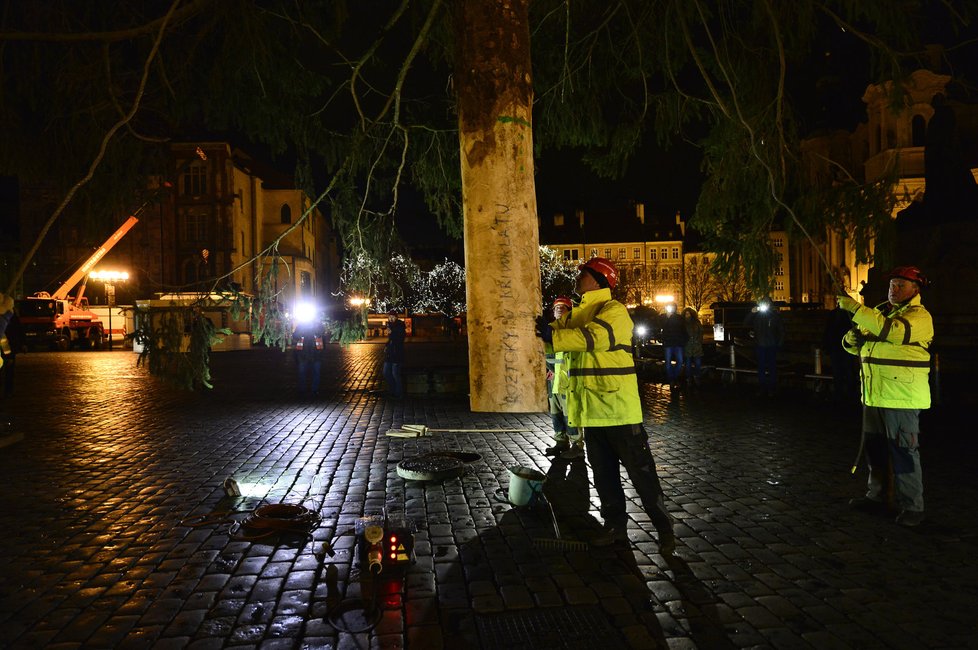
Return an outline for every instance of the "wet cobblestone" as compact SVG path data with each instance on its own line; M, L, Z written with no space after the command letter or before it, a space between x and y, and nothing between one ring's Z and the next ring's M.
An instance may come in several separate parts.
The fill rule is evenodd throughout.
M328 348L321 399L297 401L288 355L268 350L215 354L215 390L181 393L147 376L130 353L35 353L18 357L18 394L0 405L4 417L25 434L25 442L0 449L0 646L16 648L479 648L475 615L581 605L598 605L632 648L978 648L978 521L973 511L978 489L973 463L978 444L960 429L961 413L945 406L924 414L922 445L929 520L919 530L903 530L887 519L850 512L844 502L861 491L864 474L848 475L858 438L858 411L833 408L813 394L789 390L779 401L756 401L745 386L708 386L699 392L674 395L660 384L643 384L646 423L679 543L674 558L659 555L656 534L628 484L631 546L583 551L548 550L533 542L556 538L548 511L540 507L514 508L505 502L509 466L519 464L550 472L547 489L565 497L573 512L557 509L562 539L581 538L597 514L597 498L581 467L553 467L542 451L551 444L549 415L472 414L461 396L427 396L395 401L378 396L381 345L367 344ZM343 632L327 616L341 598L370 601L369 587L360 584L351 531L357 516L397 508L417 523L416 562L401 579L381 583L379 624L370 632ZM323 518L310 537L243 539L228 527L262 501L304 504ZM404 482L395 472L399 460L430 451L476 452L482 456L459 477L439 483ZM434 342L408 345L408 364L464 364L464 349ZM405 423L460 429L526 429L522 432L437 432L419 439L388 439L385 431ZM222 481L231 475L248 491L243 499L225 498ZM338 595L326 583L324 563L336 566ZM322 555L328 541L335 555Z

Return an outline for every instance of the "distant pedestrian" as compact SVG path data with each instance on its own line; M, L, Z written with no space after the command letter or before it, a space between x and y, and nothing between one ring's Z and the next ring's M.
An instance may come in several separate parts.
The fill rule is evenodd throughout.
M296 319L297 323L293 333L293 353L297 367L297 389L300 397L304 399L318 397L321 375L322 360L324 353L326 335L322 322L315 313L302 313L301 309L297 309Z
M857 367L852 355L843 348L842 342L843 338L853 326L851 314L847 311L838 306L829 312L822 338L822 349L826 351L830 361L833 380L833 397L835 401L840 403L855 402L858 396L857 379Z
M659 335L658 337L663 346L666 377L668 382L672 388L677 388L679 384L679 377L684 365L684 352L688 337L686 327L682 316L677 311L675 303L668 303L665 308L665 312L660 318L658 325Z
M665 507L662 490L643 423L643 416L635 366L631 348L634 325L625 306L611 297L611 291L617 283L618 273L613 263L605 258L595 257L579 267L576 291L583 298L567 318L551 323L544 316L537 320L537 333L552 350L568 353L569 359L567 403L568 424L582 430L605 529L589 541L596 546L627 542L628 513L620 467L624 466L632 486L658 533L660 553L671 554L676 546L671 517Z
M546 355L548 399L553 428L555 444L545 450L545 455L558 457L562 460L574 460L583 459L585 455L584 449L583 436L576 427L569 426L567 416L568 362L569 353L549 350ZM569 297L561 296L554 301L552 309L554 321L559 323L572 312L572 302Z
M775 395L777 384L777 354L784 341L784 327L782 318L777 308L768 297L763 297L746 317L745 323L755 344L759 389L761 394L771 397Z
M929 381L930 359L929 348L935 335L932 317L921 303L920 291L927 286L927 279L916 266L900 266L889 273L888 301L874 308L862 305L847 295L838 296L838 306L851 313L855 326L844 338L844 347L851 354L858 355L861 363L862 432L869 469L867 491L863 497L852 499L849 505L861 510L882 510L887 502L885 489L892 478L893 497L899 512L895 523L905 526L918 526L924 519L922 471L918 448L920 410L929 408L931 401Z
M17 312L12 312L5 332L0 339L0 357L2 357L2 368L0 368L0 376L2 376L4 397L11 397L14 393L16 361L18 353L25 345L24 331Z
M690 386L699 386L701 381L703 350L703 327L696 310L688 306L683 312L684 323L687 335L687 340L684 351L686 383Z
M404 362L404 349L406 334L406 327L403 321L399 320L397 312L391 311L388 315L387 327L388 331L388 341L385 347L385 352L383 372L387 386L388 394L392 397L399 399L404 397L404 391L402 377L402 366Z

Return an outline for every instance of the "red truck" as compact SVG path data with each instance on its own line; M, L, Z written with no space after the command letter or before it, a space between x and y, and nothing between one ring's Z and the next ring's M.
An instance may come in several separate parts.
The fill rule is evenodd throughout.
M54 293L38 292L31 296L16 301L16 311L22 324L26 346L30 348L45 346L59 350L69 350L72 346L91 349L102 349L106 336L105 326L98 315L89 310L88 301L84 296L85 286L83 281L75 297L68 295L75 285L84 280L92 269L139 220L131 215L124 224Z

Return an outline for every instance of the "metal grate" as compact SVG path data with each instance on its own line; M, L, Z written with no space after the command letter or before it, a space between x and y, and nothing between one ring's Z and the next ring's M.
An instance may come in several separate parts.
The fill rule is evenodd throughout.
M532 650L589 650L600 647L622 647L624 640L600 608L593 606L577 606L571 607L537 609L476 616L476 621L483 649Z

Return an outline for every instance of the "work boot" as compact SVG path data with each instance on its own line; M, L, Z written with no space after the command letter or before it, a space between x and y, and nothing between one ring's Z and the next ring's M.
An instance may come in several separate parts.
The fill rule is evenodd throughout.
M587 540L590 545L598 548L611 546L617 544L628 544L628 538L625 526L616 527L612 526L606 526Z
M885 504L881 501L862 496L850 499L847 504L853 509L861 512L870 513L881 513L885 508Z
M924 512L904 509L900 512L895 521L899 525L907 527L914 527L920 525L924 519Z
M574 460L583 459L585 456L585 452L582 446L576 445L572 445L559 455L559 460Z
M554 446L546 448L544 452L546 456L559 456L570 448L570 444L565 441L558 441Z
M671 529L666 531L659 531L658 536L659 540L659 550L662 555L671 555L674 553L676 546L676 541L674 533Z

